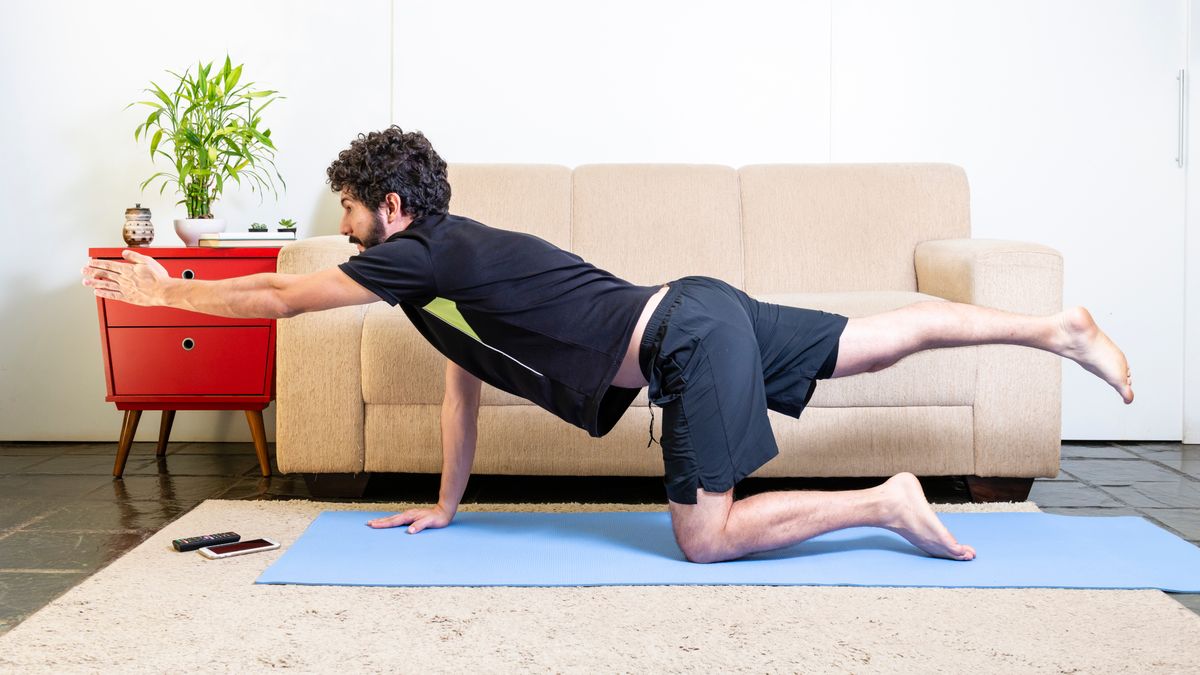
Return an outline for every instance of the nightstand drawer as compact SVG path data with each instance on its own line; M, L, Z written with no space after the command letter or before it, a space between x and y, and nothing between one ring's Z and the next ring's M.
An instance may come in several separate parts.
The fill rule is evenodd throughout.
M270 325L270 319L241 319L220 317L171 308L159 307L141 307L118 301L104 300L108 326L181 326L212 325L229 326ZM214 280L230 278L275 271L276 263L275 258L163 258L158 260L167 270L172 278L183 279Z
M270 327L185 327L145 328L109 328L108 342L113 378L113 394L120 395L261 395L270 391L270 384L267 380Z

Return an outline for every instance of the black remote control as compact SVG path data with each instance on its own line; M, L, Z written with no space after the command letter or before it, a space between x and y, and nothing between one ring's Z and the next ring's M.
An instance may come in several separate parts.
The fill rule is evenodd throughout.
M226 532L224 533L212 534L173 540L172 544L175 549L180 552L185 552L195 550L208 546L238 542L240 539L240 535L233 532Z

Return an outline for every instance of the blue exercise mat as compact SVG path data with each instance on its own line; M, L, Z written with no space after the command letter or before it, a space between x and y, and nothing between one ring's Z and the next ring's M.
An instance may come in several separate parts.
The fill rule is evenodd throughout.
M1002 513L938 514L959 541L975 546L977 559L967 562L932 558L892 532L878 528L854 528L828 533L790 547L721 563L699 564L687 562L675 543L667 512L534 513L528 512L459 512L449 527L408 534L406 528L374 529L364 524L385 512L324 511L303 534L255 583L264 584L379 586L575 586L620 585L806 585L940 587L1017 587L1151 589L1200 593L1200 549L1139 517L1081 517L1034 513Z

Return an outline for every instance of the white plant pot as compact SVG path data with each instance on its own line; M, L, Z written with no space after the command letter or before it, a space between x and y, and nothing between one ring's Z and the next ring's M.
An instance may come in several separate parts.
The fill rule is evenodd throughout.
M199 236L203 234L225 232L226 220L213 218L211 219L174 219L174 230L187 247L197 247Z

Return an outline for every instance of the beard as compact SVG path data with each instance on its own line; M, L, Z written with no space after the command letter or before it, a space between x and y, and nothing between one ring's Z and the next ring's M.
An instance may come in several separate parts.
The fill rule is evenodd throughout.
M362 240L352 235L349 236L350 243L361 246L366 249L383 243L386 237L386 231L383 217L374 213L374 218L371 226L364 238Z

